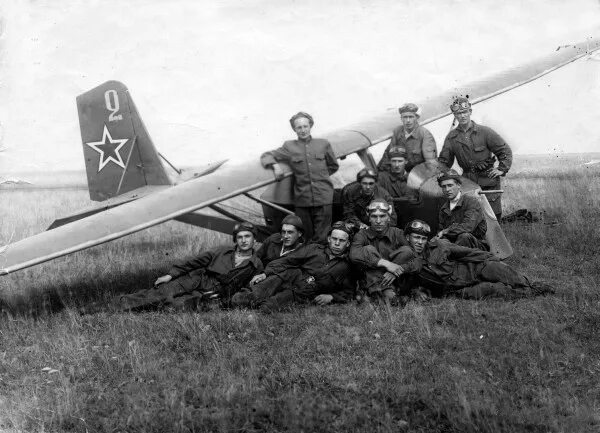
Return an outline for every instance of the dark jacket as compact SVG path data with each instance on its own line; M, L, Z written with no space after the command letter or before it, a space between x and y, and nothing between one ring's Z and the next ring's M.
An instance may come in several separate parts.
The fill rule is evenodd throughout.
M386 149L378 165L378 169L382 171L389 171L390 164L389 151L392 147L401 147L405 149L407 153L407 159L406 170L409 171L415 166L428 160L435 160L437 156L437 151L435 139L429 130L421 126L417 126L408 137L405 137L404 126L402 125L394 129L390 143Z
M512 151L506 142L491 128L477 124L472 121L470 127L466 132L458 128L451 130L447 135L438 161L448 167L452 166L455 158L463 171L463 175L483 187L499 187L500 183L499 178L493 179L487 177L487 171L493 167L496 159L500 162L497 168L506 174L510 169L512 162Z
M376 184L374 190L373 195L368 197L362 194L362 185L358 182L352 182L344 187L342 191L343 215L343 219L349 222L356 223L360 222L369 225L369 217L367 213L367 208L371 201L375 199L383 199L391 205L393 205L392 197L389 192L382 187ZM395 212L392 212L390 219L390 225L395 226L397 221Z
M235 268L235 259L234 255L236 248L235 246L222 246L201 253L193 259L176 264L169 270L168 274L175 278L188 274L191 276L200 275L206 273L213 276L223 276L227 274ZM238 268L246 266L251 266L255 268L256 272L262 272L263 268L263 264L254 253L249 259L243 262Z
M360 230L354 237L351 246L349 256L352 263L357 264L364 268L377 268L377 264L380 259L384 259L389 260L392 253L402 246L407 245L406 239L402 230L395 227L388 227L383 233L379 234L370 228Z
M289 254L271 262L267 266L264 271L267 276L281 274L291 268L300 269L305 277L313 277L317 295L320 294L331 294L336 302L343 302L352 299L354 295L354 289L353 282L348 278L351 273L351 265L346 255L339 257L333 257L328 247L320 244L311 243Z
M394 203L402 202L409 203L419 203L419 195L418 190L415 190L408 188L407 181L407 173L401 174L396 174L385 171L379 172L378 180L378 184L387 191L389 192Z
M472 285L480 281L479 274L486 261L498 261L499 259L491 253L475 249L459 246L443 239L429 242L422 253L418 256L410 246L404 246L394 253L393 261L403 267L404 273L409 275L425 271L437 276L449 287L458 288Z
M307 141L295 140L285 141L283 146L275 150L264 153L261 157L261 162L264 167L268 167L277 162L284 162L290 165L295 177L294 188L294 202L297 207L316 207L332 204L334 189L329 176L336 172L339 167L338 163L329 141L310 137Z
M263 242L257 251L256 256L260 259L264 266L265 266L272 261L281 257L281 255L283 244L280 233L274 233L267 238ZM304 244L301 243L297 245L295 249L286 251L284 255L286 255L297 249L302 247Z
M450 203L447 199L440 208L438 217L439 229L449 229L445 236L451 241L455 240L457 236L463 233L469 233L481 240L485 240L485 236L487 228L487 224L484 218L480 203L475 197L462 193L454 210L450 210Z

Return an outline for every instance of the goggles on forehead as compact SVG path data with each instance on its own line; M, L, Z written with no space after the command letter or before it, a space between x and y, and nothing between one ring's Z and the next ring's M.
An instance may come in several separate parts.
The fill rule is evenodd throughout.
M378 210L382 211L390 213L389 212L391 211L391 207L388 203L381 201L375 201L373 202L372 202L368 205L367 210L369 213Z
M455 113L461 111L468 111L471 107L471 106L470 102L466 101L454 101L450 107L452 112Z
M414 220L410 222L406 225L405 232L408 233L415 233L422 234L427 236L431 233L431 229L429 225L423 221L418 220Z

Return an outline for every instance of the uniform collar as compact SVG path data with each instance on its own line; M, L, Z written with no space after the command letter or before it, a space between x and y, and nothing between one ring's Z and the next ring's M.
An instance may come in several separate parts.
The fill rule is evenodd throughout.
M450 200L445 200L445 201L442 205L441 210L448 214L450 214ZM460 195L458 201L455 207L455 209L462 206L464 201L464 195L461 190Z
M375 231L370 227L365 230L367 237L371 240L378 238L381 238L386 237L390 240L391 240L389 235L390 229L389 225L381 234Z
M477 132L479 128L476 122L472 120L471 121L471 126L466 130L468 131L464 131L458 127L458 126L450 131L449 136L454 137L455 137L461 132L467 132L471 131L473 132Z

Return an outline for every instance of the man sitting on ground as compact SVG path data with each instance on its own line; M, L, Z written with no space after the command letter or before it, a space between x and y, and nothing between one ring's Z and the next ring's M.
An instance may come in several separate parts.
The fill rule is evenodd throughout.
M408 245L400 248L392 257L393 262L401 266L401 282L404 294L410 292L414 295L441 296L452 295L464 298L478 299L492 297L517 298L542 294L553 293L552 288L544 283L530 283L528 279L490 253L481 250L456 245L444 239L435 238L428 242L431 230L428 224L420 220L412 220L405 229Z
M472 196L463 194L461 190L462 183L459 174L454 170L450 169L445 173L441 173L437 179L438 183L441 188L446 199L439 211L438 222L440 230L437 235L436 238L446 239L458 245L472 248L476 248L487 251L489 248L485 237L487 225L478 199Z
M295 215L288 215L282 220L281 231L273 234L266 239L258 249L256 254L263 264L265 266L272 261L288 254L304 245L303 242L304 227L301 219Z
M319 305L326 305L333 302L345 302L354 298L354 281L350 278L351 266L347 256L352 230L345 222L337 222L330 228L327 239L327 246L314 243L308 244L293 252L269 263L261 277L254 280L254 285L237 293L232 300L232 305L240 307L259 307L262 312L270 312L279 310L295 302L304 303L312 301Z
M363 168L357 174L356 181L345 186L342 191L343 215L344 220L353 224L358 228L367 228L369 224L369 220L367 210L368 205L375 199L381 199L392 204L392 198L389 192L385 189L377 184L378 176L374 170ZM390 225L396 226L396 216L393 211L390 216Z
M235 226L233 232L234 245L228 245L205 251L190 260L174 265L167 274L158 278L153 288L139 291L132 294L121 296L115 303L115 307L121 310L138 310L161 307L188 308L193 308L197 306L198 302L209 299L220 299L227 304L232 295L241 288L249 283L253 275L263 270L263 265L256 255L254 249L256 230L253 224L244 222Z
M361 230L355 235L351 245L349 256L352 263L360 266L363 274L359 282L359 287L370 297L381 298L388 302L396 297L392 284L400 274L400 267L390 261L391 254L402 246L407 244L403 231L396 227L390 227L390 214L392 210L392 206L386 202L378 199L370 203L367 209L369 217L370 227Z

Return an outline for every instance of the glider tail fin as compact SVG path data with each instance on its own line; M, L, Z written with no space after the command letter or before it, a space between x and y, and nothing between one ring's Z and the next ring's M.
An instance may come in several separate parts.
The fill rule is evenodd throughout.
M147 185L171 185L172 183L160 160L159 155L142 121L126 86L116 81L109 81L76 97L89 192L91 200L102 201L128 192Z

